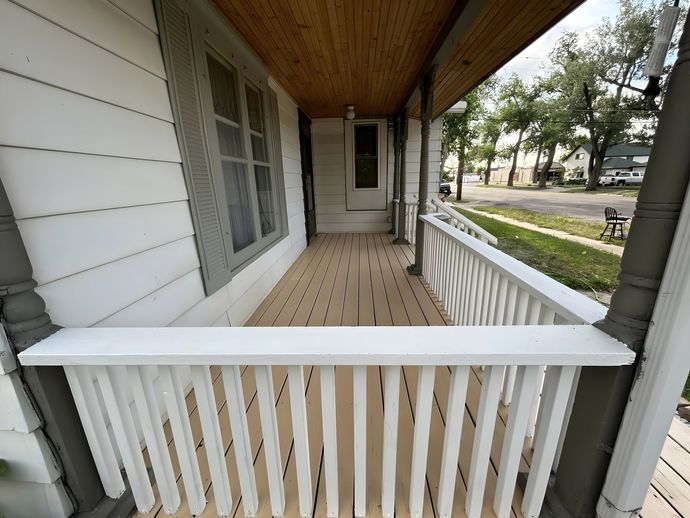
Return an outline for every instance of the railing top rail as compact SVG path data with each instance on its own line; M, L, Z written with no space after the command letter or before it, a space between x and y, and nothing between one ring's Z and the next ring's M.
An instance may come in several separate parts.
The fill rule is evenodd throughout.
M134 328L65 328L18 355L22 365L62 366L71 365L581 365L610 366L631 364L635 355L623 344L590 325L564 326L466 327L358 327Z
M495 246L498 242L497 237L487 231L467 217L453 209L448 208L444 203L437 199L432 199L431 203L445 214L461 222L479 235L483 237L491 244Z
M522 288L550 307L556 310L558 314L573 323L590 324L602 319L606 314L606 309L603 305L568 287L522 262L487 244L480 241L449 225L429 216L421 216L420 219L426 224L430 225L447 234L452 238L460 242L464 246L482 257L503 275L517 284Z

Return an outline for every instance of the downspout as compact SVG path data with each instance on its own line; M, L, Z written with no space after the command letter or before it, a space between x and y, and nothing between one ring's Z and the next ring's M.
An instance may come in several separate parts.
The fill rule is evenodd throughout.
M420 86L421 104L421 139L420 162L419 188L418 205L418 217L427 214L428 191L429 175L429 151L430 125L432 117L433 95L434 82L437 66L434 64L425 76ZM407 268L411 275L422 275L424 240L424 225L418 220L416 226L415 259L415 263Z
M399 191L398 222L397 237L393 242L393 244L407 245L409 242L406 238L406 205L405 201L406 191L406 146L408 134L407 111L405 108L398 114L399 120L400 156L399 173Z
M663 105L655 138L622 260L619 286L613 294L611 305L606 318L594 325L626 344L637 353L637 363L631 367L615 368L583 367L555 483L555 495L572 517L593 516L616 442L624 409L630 397L632 384L644 379L647 369L644 345L676 230L679 218L690 180L690 106L686 95L690 88L690 18L687 18L679 46L678 57L670 76L667 94ZM627 509L631 516L635 510Z
M90 511L96 507L104 493L72 397L63 369L58 367L22 367L18 367L20 378L39 418L45 436L60 466L63 482L77 511ZM0 274L0 325L6 329L10 346L16 355L57 331L59 327L53 324L45 310L45 301L33 290L37 284L32 277L32 267L16 223L8 197L0 179L0 248L2 255Z

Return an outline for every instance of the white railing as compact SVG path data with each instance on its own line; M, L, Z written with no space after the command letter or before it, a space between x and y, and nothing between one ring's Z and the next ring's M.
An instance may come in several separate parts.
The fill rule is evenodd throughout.
M454 324L460 326L542 326L562 324L591 324L603 318L607 312L605 307L480 240L475 238L427 214L419 219L426 225L423 264L423 276ZM527 430L527 437L534 437L540 433L542 395L538 390L533 402ZM515 397L517 370L514 366L506 369L501 398L504 405L510 405ZM569 418L572 402L572 398L567 404L566 423ZM579 377L579 370L573 382L573 396ZM542 368L538 383L543 384L544 372ZM564 436L559 439L559 453ZM558 454L554 466L558 461Z
M395 504L399 398L402 367L417 368L415 417L410 440L411 453L408 493L404 495L412 516L422 516L428 468L439 483L437 506L439 516L449 516L462 505L471 518L482 514L501 386L507 365L517 369L515 396L510 406L493 495L493 509L501 517L510 515L526 429L542 366L546 366L540 432L533 444L534 452L521 505L525 517L539 516L576 369L583 365L615 366L632 363L634 356L626 347L590 325L564 326L472 327L210 328L64 329L19 355L22 365L63 366L107 496L118 498L126 489L117 458L121 458L139 511L148 512L156 499L141 446L145 446L164 512L174 513L183 505L194 515L205 509L211 485L217 514L227 515L240 495L245 514L252 517L262 503L276 516L285 515L287 497L302 516L310 516L314 506L310 452L322 452L327 516L339 515L338 420L351 423L354 471L354 516L365 516L366 500L379 502L384 516L394 516ZM461 479L458 459L468 383L472 365L484 365L469 469ZM384 371L382 389L376 381L368 390L383 390L383 429L367 431L367 365ZM434 388L439 401L448 401L442 456L427 466ZM308 427L307 409L319 403L306 400L303 367L318 365L320 385L320 425ZM287 370L291 418L278 418L273 381L277 369ZM297 490L285 493L281 437L292 437ZM349 371L353 378L350 407L336 392L336 378ZM201 431L191 423L185 398L190 377ZM367 443L378 442L382 451L380 464L367 466ZM381 494L366 494L371 471L380 474ZM247 403L255 389L259 415L248 424ZM268 498L261 503L256 479L267 477ZM256 472L253 461L262 443L266 467ZM465 502L454 502L456 483L467 485ZM214 395L213 376L218 375L225 389ZM232 441L235 462L224 461ZM182 480L178 487L174 465L179 465ZM166 418L167 414L173 442L166 437ZM254 376L240 374L247 365ZM175 456L171 456L168 444L174 444ZM230 431L220 425L228 418Z
M453 209L448 207L445 203L438 199L432 199L431 202L435 210L449 217L448 223L453 227L484 242L495 246L498 242L497 238L470 219Z
M416 232L416 224L418 209L418 203L415 195L406 198L405 202L405 237L410 244L415 244ZM398 237L399 206L400 200L395 199L393 200L394 214L393 220L395 224L394 229L395 236Z

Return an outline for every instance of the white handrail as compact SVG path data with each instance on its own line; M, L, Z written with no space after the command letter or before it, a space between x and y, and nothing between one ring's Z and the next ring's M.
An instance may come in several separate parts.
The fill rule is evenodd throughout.
M452 225L453 227L463 231L464 232L479 238L485 242L495 246L498 242L498 239L473 221L457 211L449 208L446 204L437 199L432 199L431 203L444 214L451 218L457 223ZM459 228L460 225L464 228Z
M620 365L633 362L634 354L618 341L592 326L574 325L570 326L463 327L303 327L173 328L65 328L18 355L22 365L50 366L147 365L412 365Z
M507 254L444 223L434 217L428 215L419 217L429 229L428 235L435 232L457 244L469 256L478 260L476 265L483 264L484 269L489 268L496 276L507 281L554 311L561 319L560 323L583 324L591 324L603 318L607 312L605 307ZM460 264L450 264L461 257L442 257L433 236L425 247L430 256L424 260L424 266L430 270L424 275L436 294L445 303L451 304L454 297L459 296L460 292L448 293L443 276ZM433 264L446 264L444 273L432 271ZM484 288L475 277L474 291L479 294ZM462 286L462 296L468 296L468 286ZM455 322L459 325L481 324L478 322ZM494 285L491 289L499 287ZM494 323L485 322L490 325Z
M635 355L619 342L592 326L454 327L112 328L64 329L18 355L22 365L63 365L106 495L118 499L125 487L118 460L122 460L139 512L150 512L156 501L141 443L145 444L164 513L202 514L207 504L206 495L212 485L217 514L229 515L238 496L232 494L226 454L232 442L244 513L253 517L260 505L270 505L274 516L284 516L287 503L299 499L300 515L309 516L313 507L310 451L323 451L326 508L338 512L338 443L346 429L339 429L336 419L353 422L355 508L362 514L367 498L379 498L383 516L395 515L397 424L386 429L383 436L368 434L368 412L367 380L370 376L373 391L386 384L383 423L398 423L401 367L418 369L414 424L406 419L412 456L407 508L412 516L423 515L425 480L430 469L441 471L437 503L443 516L453 514L455 490L462 423L472 364L485 365L479 404L475 403L476 426L464 508L470 517L482 513L500 387L506 370L515 368L515 395L504 434L492 506L499 517L510 514L527 423L532 412L535 390L546 365L539 438L533 444L534 453L521 506L526 517L538 516L563 427L567 403L577 369L583 365L611 366L631 364ZM449 403L442 458L427 462L435 393ZM383 453L374 469L382 476L380 495L366 494L368 445L379 440ZM297 470L297 491L285 492L282 437L295 437L294 460ZM321 431L311 443L306 408L313 408L320 389ZM268 490L257 491L254 460L262 444ZM319 365L319 388L306 395L303 366ZM288 380L290 419L285 398L278 404L273 379ZM192 388L201 427L193 426L184 394ZM335 379L353 379L349 405ZM211 478L202 479L198 453L204 450ZM176 485L171 450L175 448L183 486ZM244 393L248 389L256 394L251 414ZM163 413L167 415L174 442L165 434ZM220 413L228 413L229 430L223 431ZM227 404L216 402L222 384ZM253 365L245 377L240 367ZM382 365L387 379L378 377ZM435 377L445 380L436 388Z

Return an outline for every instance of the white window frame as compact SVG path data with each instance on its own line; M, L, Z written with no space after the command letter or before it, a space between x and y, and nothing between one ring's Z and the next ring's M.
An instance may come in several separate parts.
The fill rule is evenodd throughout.
M227 242L226 248L231 271L236 273L251 263L288 234L284 184L283 175L279 173L278 161L283 159L274 153L273 139L281 137L273 134L269 102L268 73L246 46L218 17L209 7L190 3L194 32L193 36L195 63L206 136L209 164L212 173L214 190L219 200L222 221ZM211 55L223 65L231 67L235 73L244 158L232 158L233 162L245 164L249 186L255 241L244 248L234 252L230 218L228 210L217 131L208 71L207 54ZM247 85L260 92L261 98L266 150L269 162L255 161L252 153L246 92ZM254 165L268 166L270 170L273 202L275 210L275 230L267 235L262 237Z
M387 120L378 118L364 118L362 119L348 120L344 121L346 181L346 207L348 211L357 210L387 210L387 177L388 155L388 137ZM376 188L357 188L355 182L355 173L354 169L355 159L355 145L354 132L356 126L369 126L372 125L377 126L378 181Z

